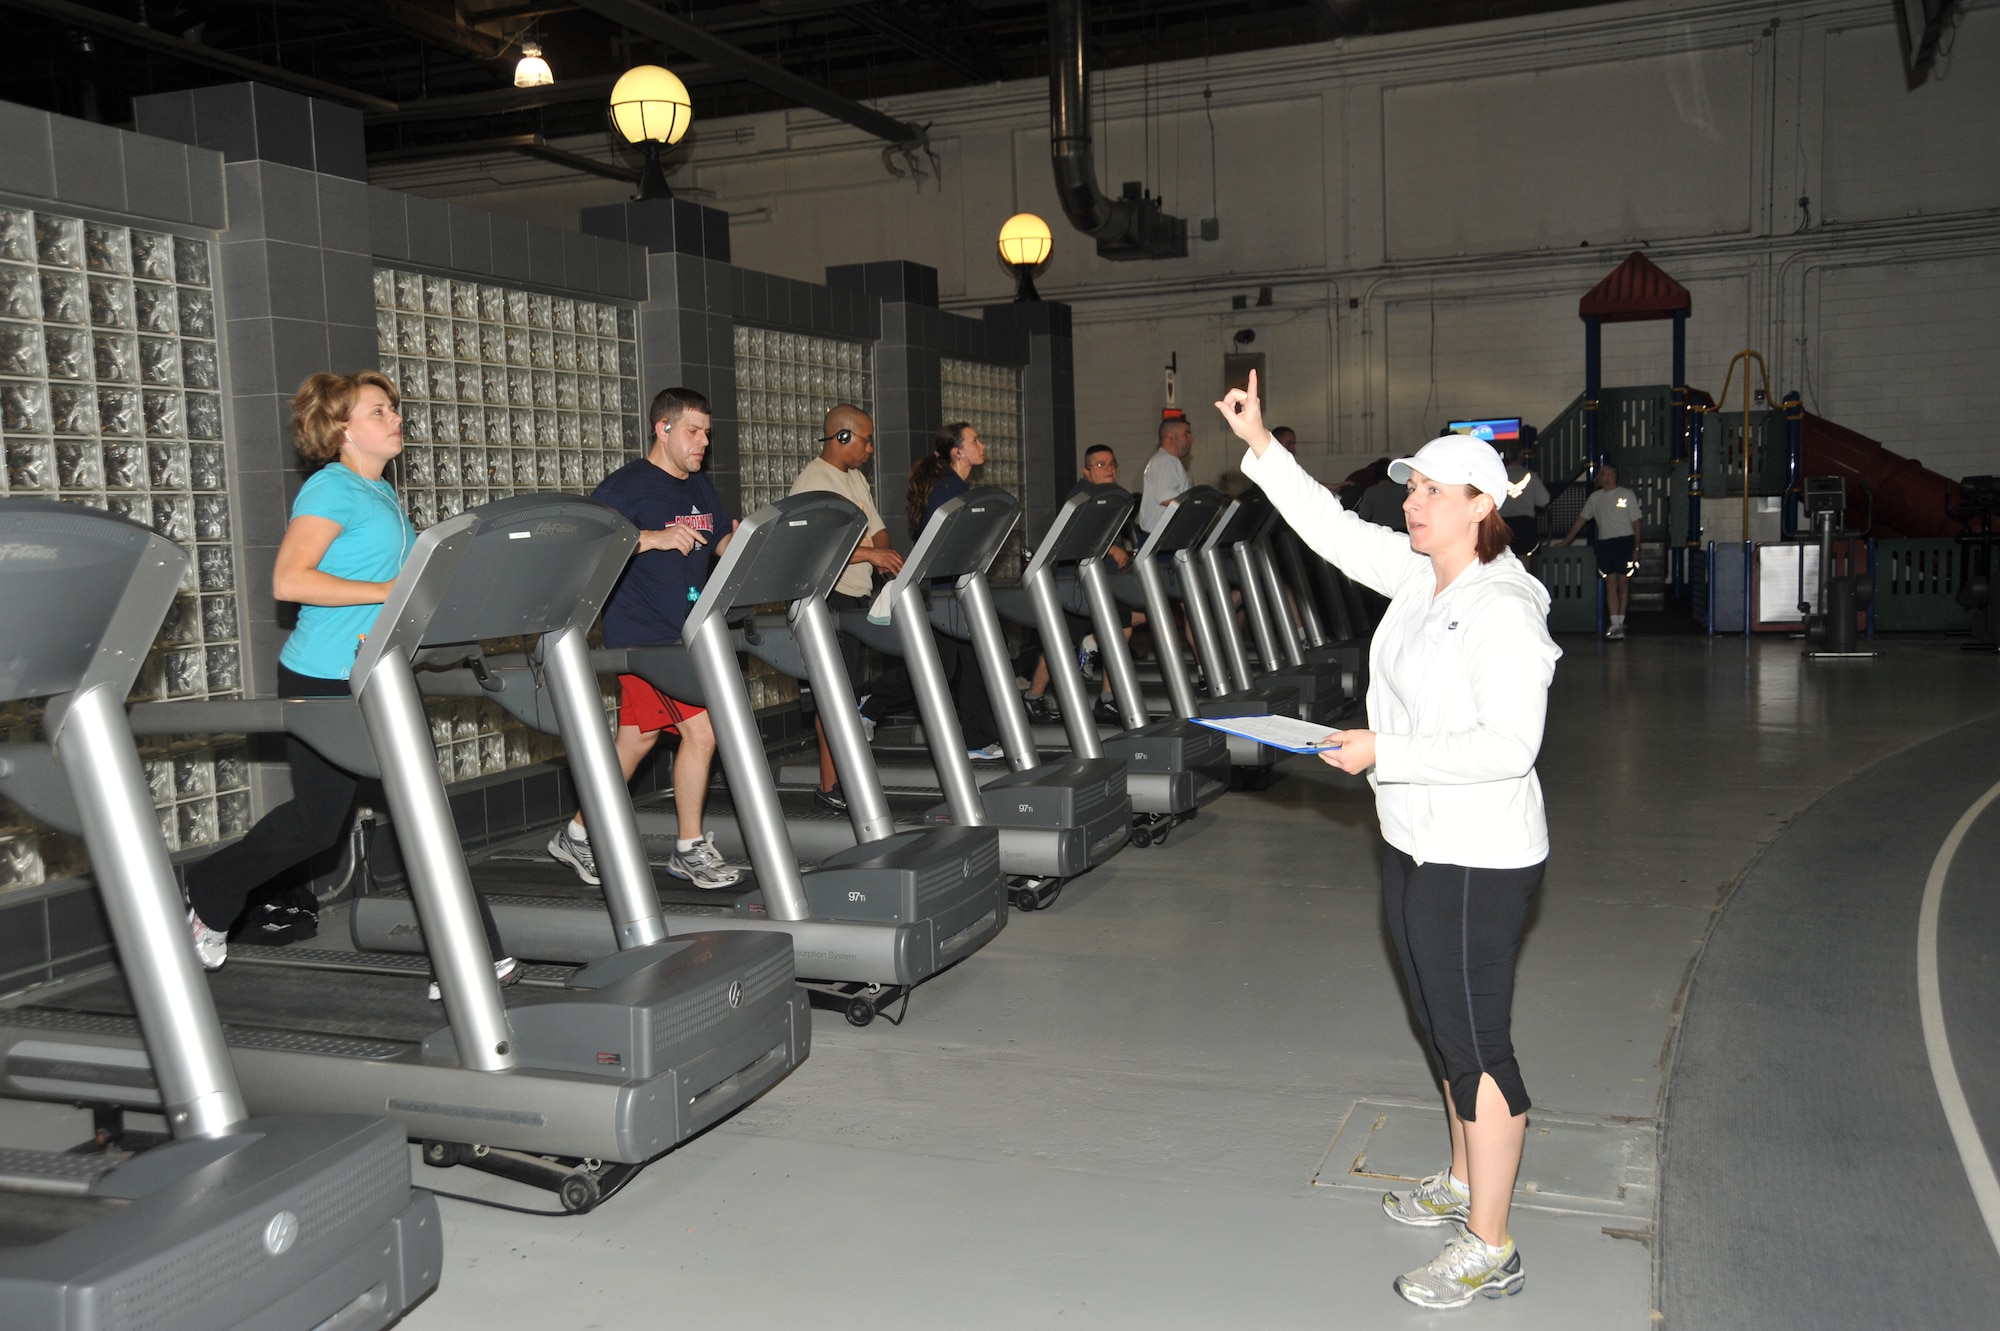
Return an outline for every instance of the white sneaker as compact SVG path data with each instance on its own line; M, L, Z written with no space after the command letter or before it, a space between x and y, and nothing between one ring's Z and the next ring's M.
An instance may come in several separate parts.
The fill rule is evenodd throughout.
M731 886L742 880L741 870L729 864L715 847L713 833L706 834L688 851L675 850L669 857L665 866L668 874L690 882L697 888L712 890Z
M1002 746L998 741L982 748L968 750L968 758L973 761L1002 759L1006 756Z
M497 981L503 986L511 985L519 981L524 968L515 958L505 957L494 962L494 970ZM436 1002L441 1001L441 989L437 980L433 979L429 984L427 996L429 1001Z
M208 927L191 907L188 915L194 952L204 969L210 972L218 971L225 963L227 958L227 934Z
M571 833L575 825L574 820L565 822L553 835L545 847L552 858L572 868L582 882L592 886L600 885L592 848L588 841L578 839Z

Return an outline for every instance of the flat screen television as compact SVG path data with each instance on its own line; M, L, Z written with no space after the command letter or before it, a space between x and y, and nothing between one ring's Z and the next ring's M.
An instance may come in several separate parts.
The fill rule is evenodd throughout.
M1522 422L1520 418L1485 418L1449 422L1446 428L1449 433L1466 434L1497 444L1509 444L1520 441Z

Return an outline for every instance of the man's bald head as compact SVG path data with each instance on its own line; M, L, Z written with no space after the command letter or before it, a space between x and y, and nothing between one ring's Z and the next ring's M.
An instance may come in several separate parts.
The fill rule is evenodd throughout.
M828 411L823 419L822 458L842 471L856 470L865 465L873 453L873 421L867 413L849 404L839 404Z

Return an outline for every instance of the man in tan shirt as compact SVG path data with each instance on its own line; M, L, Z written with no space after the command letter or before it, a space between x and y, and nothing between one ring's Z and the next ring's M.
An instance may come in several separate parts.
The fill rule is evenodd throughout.
M873 422L867 413L845 403L830 410L824 418L821 455L807 463L789 493L829 492L847 499L861 509L867 518L865 533L827 601L833 611L868 608L876 571L892 577L902 569L903 557L891 547L886 527L872 498L872 488L862 469L874 453ZM831 811L845 813L846 806L819 718L815 714L820 770L817 800ZM843 633L838 639L850 682L859 694L862 682L863 650L859 641Z

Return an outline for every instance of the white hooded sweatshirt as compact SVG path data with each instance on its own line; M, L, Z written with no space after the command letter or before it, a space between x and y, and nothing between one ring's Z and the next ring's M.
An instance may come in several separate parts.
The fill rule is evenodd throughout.
M1376 738L1376 764L1369 772L1384 840L1416 860L1492 869L1525 868L1547 859L1549 843L1543 799L1534 766L1543 734L1548 689L1559 652L1547 630L1548 593L1510 552L1487 564L1476 560L1440 593L1430 557L1413 551L1407 535L1364 522L1302 469L1288 451L1274 445L1260 458L1247 450L1241 470L1261 487L1302 540L1353 579L1391 598L1371 643L1367 714Z

